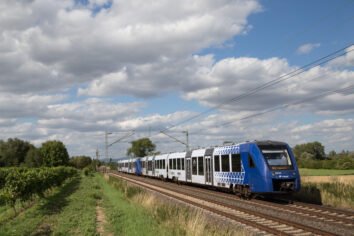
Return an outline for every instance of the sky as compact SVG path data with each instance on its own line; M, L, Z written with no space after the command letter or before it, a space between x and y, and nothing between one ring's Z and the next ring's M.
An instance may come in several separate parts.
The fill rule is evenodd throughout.
M221 145L226 141L239 142L258 140L275 140L287 142L291 146L308 142L319 141L330 151L354 150L354 88L354 36L354 0L275 1L265 0L179 0L119 0L2 0L0 4L0 139L17 138L29 141L38 147L47 140L61 140L66 146L70 156L87 155L94 157L97 148L102 159L105 154L105 132L109 132L108 143L112 143L133 132L134 134L109 147L109 157L116 158L124 156L131 141L148 136L157 145L156 150L163 152L183 151L186 147L163 134L161 130L185 143L187 130L189 134L189 143L191 148ZM318 65L303 67L321 58ZM323 58L335 52L331 57Z

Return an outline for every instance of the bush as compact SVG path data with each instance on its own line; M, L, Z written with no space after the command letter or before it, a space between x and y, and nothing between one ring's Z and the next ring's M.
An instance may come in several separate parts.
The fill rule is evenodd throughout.
M83 170L83 172L85 176L89 175L90 172L89 168L85 167Z

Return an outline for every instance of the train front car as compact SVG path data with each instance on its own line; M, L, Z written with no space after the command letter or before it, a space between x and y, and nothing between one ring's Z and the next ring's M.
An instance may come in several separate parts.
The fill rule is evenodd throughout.
M269 141L255 141L253 145L251 144L249 152L252 157L247 158L250 160L253 156L255 167L259 168L248 168L248 180L251 192L264 193L272 193L276 194L291 193L299 191L300 187L300 178L295 159L290 147L285 142Z

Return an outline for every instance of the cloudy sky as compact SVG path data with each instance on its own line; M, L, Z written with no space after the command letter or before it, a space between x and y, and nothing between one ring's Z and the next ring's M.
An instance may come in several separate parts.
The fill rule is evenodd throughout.
M104 156L104 133L109 130L109 143L119 139L134 129L134 135L110 147L109 152L110 157L120 157L124 155L130 141L143 137L150 137L157 145L157 150L164 152L184 150L184 146L157 132L165 129L168 134L185 141L185 135L182 131L188 130L191 147L219 145L226 141L262 140L267 139L285 141L292 145L318 140L326 146L326 150L354 150L354 90L327 92L354 86L354 45L354 0L274 1L262 0L182 0L178 1L162 0L1 0L0 5L0 139L19 138L29 141L38 146L46 140L60 140L64 142L71 156L84 154L94 156L97 147ZM337 50L341 51L326 59L336 58L313 68L300 69L304 66ZM279 82L259 90L254 90L278 78L282 78ZM297 103L322 94L327 94L317 99Z

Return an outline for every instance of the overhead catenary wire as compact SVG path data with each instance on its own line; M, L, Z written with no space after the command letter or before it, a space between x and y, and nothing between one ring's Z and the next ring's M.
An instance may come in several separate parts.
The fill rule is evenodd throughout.
M349 53L354 50L354 49L345 52L338 55L337 54L353 46L353 44L351 44L322 57L307 64L288 73L261 85L246 92L242 94L225 101L221 103L216 106L212 107L189 118L175 124L160 131L159 132L149 136L150 137L169 130L180 125L188 122L202 116L222 107L227 104L234 102L239 101L243 99L260 91L275 85L279 83L294 77L305 72L313 68L324 64L337 58L345 55Z
M350 85L343 88L331 90L326 91L316 95L306 98L298 100L294 102L284 104L275 106L253 114L247 115L241 118L230 121L224 122L213 126L213 128L219 128L230 125L233 123L246 120L259 116L276 111L277 110L281 110L289 107L307 103L314 100L338 93L344 93L351 90L354 90L354 85ZM198 132L190 132L195 135L198 134L202 134L197 131Z

